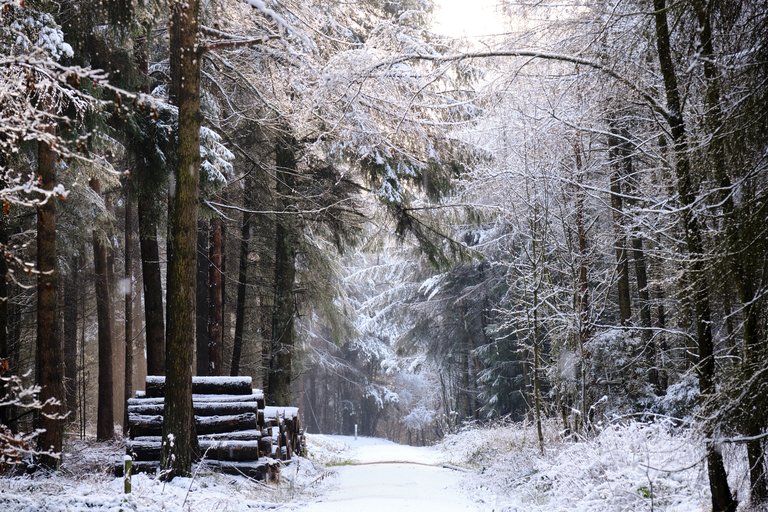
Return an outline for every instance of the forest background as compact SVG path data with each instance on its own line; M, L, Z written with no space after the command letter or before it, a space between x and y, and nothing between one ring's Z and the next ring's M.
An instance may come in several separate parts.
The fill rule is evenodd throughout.
M765 503L766 356L766 107L766 2L733 0L626 0L498 3L504 32L475 45L431 32L432 4L421 0L342 2L60 2L2 0L0 7L0 98L1 260L0 347L4 393L0 411L4 440L34 439L33 415L42 462L55 467L66 434L112 439L129 397L147 374L167 374L173 394L166 402L167 429L184 447L191 415L188 382L194 366L197 375L251 375L273 403L301 405L309 431L379 435L412 443L429 443L469 422L506 417L534 422L542 450L541 418L557 418L565 437L586 438L607 424L638 420L668 422L670 429L695 429L704 448L714 511L736 509L721 449L733 445L747 462L751 503ZM192 451L174 457L177 472L188 473ZM39 383L39 401L27 391Z

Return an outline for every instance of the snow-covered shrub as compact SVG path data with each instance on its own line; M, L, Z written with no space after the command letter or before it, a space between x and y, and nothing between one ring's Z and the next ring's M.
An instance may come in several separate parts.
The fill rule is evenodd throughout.
M539 452L534 425L517 423L498 424L490 428L472 428L447 437L442 444L454 463L479 468L479 473L473 477L475 492L487 505L487 509L508 512L589 512L663 510L669 512L704 510L709 496L703 445L695 432L673 428L673 422L656 421L652 423L636 422L615 423L604 427L596 437L576 442L559 442L556 432L558 425L554 422L545 422L544 454ZM726 463L732 468L734 456L727 450Z
M230 179L234 178L234 169L232 163L235 158L234 154L226 148L220 135L208 127L201 126L200 131L201 179L201 187L209 188L213 191L218 190L224 187Z
M64 41L64 37L61 29L50 14L29 9L19 3L3 2L0 17L0 46L6 47L13 54L29 53L42 50L55 60L59 60L63 57L73 57L73 47Z
M685 375L676 383L668 387L665 395L657 398L654 407L655 412L675 418L683 420L688 420L696 407L699 399L699 392L698 379L692 372Z
M648 366L646 362L644 342L635 330L614 328L599 332L587 342L588 357L586 361L588 374L591 382L591 405L602 402L592 421L597 421L647 407L655 397L648 379Z
M534 423L513 421L503 418L480 425L474 424L467 424L457 432L446 436L440 443L441 448L447 452L451 462L458 465L479 468L489 468L500 462L502 457L509 474L525 475L533 470L533 464L539 454L539 448L536 429ZM550 420L544 420L543 431L546 446L551 447L562 443L559 433L561 426Z
M6 425L0 423L0 474L16 472L19 468L23 468L32 463L35 457L40 455L59 456L51 452L42 452L35 449L35 440L42 431L36 430L28 432L14 432ZM58 401L51 399L44 403L39 401L40 386L34 385L27 385L21 377L13 375L6 377L0 377L0 410L12 412L15 418L22 417L30 412L43 409L43 407L51 405L58 405Z
M415 432L419 432L426 429L435 421L436 411L427 408L423 405L420 404L410 411L407 415L402 418L402 421L408 430Z

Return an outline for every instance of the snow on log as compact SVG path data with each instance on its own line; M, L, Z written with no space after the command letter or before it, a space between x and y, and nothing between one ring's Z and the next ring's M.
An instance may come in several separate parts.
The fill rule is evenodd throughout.
M212 441L217 440L240 440L244 441L255 440L257 441L263 437L264 437L262 430L258 429L253 429L229 432L221 433L212 433L198 436L199 441L210 440Z
M131 438L142 436L162 436L163 415L148 415L130 414L129 412L129 434Z
M270 458L271 459L261 459L256 462L235 462L212 460L205 460L200 463L201 467L208 468L215 471L227 474L242 475L258 480L275 480L279 474L280 466L279 462Z
M263 458L259 460L250 462L209 460L202 461L197 465L201 468L208 469L228 474L239 475L244 475L255 480L275 480L279 474L279 462L270 458ZM155 474L160 471L160 463L156 461L135 461L133 465L133 473L146 473ZM116 476L123 477L123 463L122 462L115 464L114 471Z
M229 432L254 429L258 428L257 421L257 415L254 413L244 413L246 414L217 416L195 416L196 429L198 435ZM151 436L162 435L163 415L151 415L129 414L129 429L131 438L142 436Z
M251 413L258 414L258 401L240 402L193 402L193 410L195 415L204 416L239 415L240 414ZM128 412L143 415L152 415L163 414L164 408L164 403L147 403L145 401L141 403L128 405Z
M251 461L260 458L260 440L245 441L241 440L199 440L199 445L202 452L202 458L205 460L209 459L227 461ZM128 442L127 451L138 461L156 461L160 459L162 450L162 441L135 441ZM271 455L271 450L261 453L265 456Z
M239 431L242 430L256 429L258 427L257 422L257 415L253 413L247 413L243 414L230 416L207 416L203 417L199 416L195 417L196 423L196 427L198 435Z
M215 433L206 434L198 436L199 441L234 440L251 441L257 441L264 437L272 437L264 429L252 429L229 432ZM138 436L133 438L131 442L138 443L158 443L162 441L162 437L158 435L156 436Z
M241 395L253 395L252 381L251 377L225 377L221 376L211 377L206 377L196 376L192 378L192 394L218 394ZM147 376L145 383L145 396L149 398L164 396L165 376Z
M275 419L294 418L298 417L298 407L286 406L265 406L264 411L265 419L268 420Z
M270 437L264 436L259 441L259 451L260 455L270 457L272 456L273 449L272 448L273 445L271 435Z
M211 394L192 394L193 403L217 403L240 402L258 402L264 397L257 395L233 395L225 394L221 395ZM128 405L150 404L164 404L164 397L155 397L153 398L130 398L126 401Z
M305 445L297 407L287 406L271 406L265 408L263 390L252 388L252 379L248 377L193 377L193 404L198 441L206 459L242 463L262 457L274 457L289 461L294 453L302 454ZM136 392L136 398L127 399L127 410L129 417L129 433L132 440L127 447L128 453L134 455L138 462L143 463L161 459L165 376L147 376L146 381L146 392ZM263 469L260 463L257 469L248 469L258 477ZM233 466L229 466L229 471L237 473Z

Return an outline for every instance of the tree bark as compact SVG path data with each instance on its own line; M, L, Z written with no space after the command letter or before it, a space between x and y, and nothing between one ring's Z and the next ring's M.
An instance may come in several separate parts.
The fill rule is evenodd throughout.
M145 334L147 353L147 373L151 375L165 375L165 330L163 312L162 281L157 229L157 221L151 196L145 190L138 197L138 214L142 275L144 298Z
M136 158L136 169L138 178L137 211L144 300L145 337L147 373L151 375L165 375L165 330L163 312L163 294L158 241L157 218L160 212L157 203L161 202L157 187L158 179L153 179L158 170L149 168L147 158ZM144 78L138 89L145 94L149 93L149 74L148 51L151 24L145 24L142 28L143 33L134 40L134 53L139 71Z
M283 203L283 213L277 221L276 231L274 297L272 324L272 349L269 372L269 382L267 398L269 404L291 404L291 395L290 391L294 342L294 326L295 304L294 292L296 247L296 225L290 196L293 191L297 166L294 150L295 141L280 139L277 144L276 155L277 199Z
M7 216L4 210L5 205L1 205L3 209L0 209L0 252L0 286L0 376L6 376L13 373L10 364L10 349L8 332L9 294L7 279L8 265L4 254L7 248L8 241L7 222ZM11 405L0 407L0 423L7 426L11 417L10 411ZM0 397L5 396L6 385L5 382L0 380ZM0 155L0 166L4 163ZM2 182L3 189L5 184Z
M467 307L458 307L455 311L456 320L461 323L461 328L456 330L458 340L456 342L455 349L457 353L456 364L458 371L457 393L456 400L457 405L456 410L460 416L457 419L460 424L471 418L470 401L469 394L470 388L469 365L469 335L466 317L467 313Z
M693 209L696 193L689 156L689 147L675 68L673 64L665 0L654 0L656 37L660 68L664 83L669 114L668 122L673 141L678 195L682 206L681 213L690 262L687 273L690 278L695 319L698 354L697 369L700 393L704 401L715 392L714 372L715 368L708 283L703 260L704 252L699 224ZM712 441L707 441L706 454L713 512L732 512L736 509L737 503L730 491L722 455ZM711 438L712 429L704 433Z
M196 375L205 376L209 375L209 340L208 336L209 298L208 282L209 268L209 223L199 218L197 226L196 282L197 286L195 298L196 302Z
M245 323L245 306L247 295L248 271L248 259L251 231L251 215L247 210L251 208L250 199L251 193L249 185L252 180L246 177L244 195L245 210L242 215L241 234L239 253L239 261L236 308L235 327L232 358L230 372L233 377L239 375L240 363L242 355L244 327Z
M223 310L223 274L222 270L223 262L223 221L219 218L211 220L210 231L208 278L209 305L208 312L208 375L223 375L224 364L223 335L223 321L224 317Z
M541 368L541 341L538 315L539 311L538 283L534 284L533 297L533 365L532 369L533 377L534 411L538 442L540 452L543 456L544 450L544 440L542 427L541 386L540 378ZM536 251L534 247L534 256Z
M113 328L112 305L108 266L108 255L109 249L95 229L93 235L93 252L95 272L95 281L98 333L98 391L97 440L108 440L114 438L114 382L113 359ZM91 178L90 185L96 194L101 195L100 183L97 178Z
M65 412L65 396L63 382L63 354L56 326L57 288L56 257L56 222L55 199L51 194L37 206L37 327L37 380L41 388L39 398L42 403L52 402L44 406L37 419L37 427L44 430L38 437L38 449L58 453L62 450L64 430L64 421L55 416ZM46 141L38 141L38 172L41 188L51 193L56 183L56 156L52 147ZM58 467L60 458L44 455L40 458L42 464L52 468ZM54 133L54 129L50 128L49 132Z
M201 52L196 43L198 24L199 0L175 1L170 4L171 12L169 24L171 76L171 99L179 109L178 132L178 149L169 211L167 316L166 353L167 375L163 430L164 444L162 465L170 470L168 477L191 476L191 465L197 448L192 409L192 367L194 363L195 331L195 308L196 276L192 271L196 264L196 229L197 225L200 163L200 80Z
M124 364L124 403L133 395L133 351L134 347L133 336L133 235L132 197L127 186L125 190L124 253L124 290L124 331L125 355ZM127 435L128 427L128 416L127 407L124 407L123 433Z
M77 392L78 388L77 375L78 370L77 343L79 307L79 274L81 270L81 256L69 257L70 267L65 279L64 288L64 320L63 324L64 342L65 386L67 401L67 406L70 416L68 421L73 422L77 421Z
M576 300L579 330L578 334L579 354L581 362L580 367L580 406L581 416L585 429L589 427L588 423L587 390L587 376L586 365L588 356L586 345L592 334L590 294L588 275L589 269L587 232L585 214L585 192L581 185L583 169L582 150L581 143L577 142L574 146L574 153L577 176L576 180L578 188L576 192L576 224L578 244L578 260L577 295Z

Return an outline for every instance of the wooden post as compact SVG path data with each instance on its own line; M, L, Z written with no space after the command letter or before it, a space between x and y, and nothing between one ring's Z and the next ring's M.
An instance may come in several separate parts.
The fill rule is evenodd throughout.
M123 473L124 477L124 494L131 494L131 477L133 461L131 455L124 455L124 469Z

